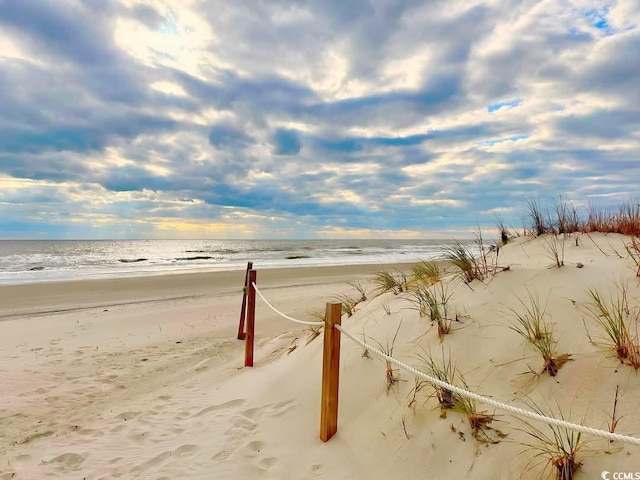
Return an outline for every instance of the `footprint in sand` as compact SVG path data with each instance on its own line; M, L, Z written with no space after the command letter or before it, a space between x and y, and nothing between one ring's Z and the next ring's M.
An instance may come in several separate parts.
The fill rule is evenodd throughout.
M179 447L175 450L174 449L173 455L179 457L184 457L192 455L200 449L200 447L196 445L192 444L186 444Z
M15 462L27 462L27 461L31 460L32 457L29 455L27 454L24 454L17 456L15 460L17 461Z
M193 417L197 417L221 410L229 408L237 407L243 405L247 401L244 399L235 399L221 404L209 406L202 409L193 415Z
M261 469L266 471L270 470L278 464L278 459L274 457L268 457L260 460L255 464Z
M257 424L248 418L240 415L232 418L231 422L232 426L228 428L225 434L232 437L244 437L248 436L251 432L255 430L257 426Z
M294 400L287 401L281 402L272 406L270 416L273 418L285 418L293 413L297 404L298 403Z
M116 418L122 420L126 421L134 419L141 415L142 412L136 411L132 411L128 412L124 412L116 416Z
M251 441L244 446L242 451L243 455L247 457L252 458L256 457L264 448L264 442L260 441Z
M67 453L57 456L50 460L42 463L47 464L57 464L66 469L76 469L84 462L85 458L79 454L73 453Z
M224 448L213 456L211 460L218 463L224 462L235 453L239 449L239 445L234 442L234 443L229 444Z
M92 437L92 438L96 438L105 435L102 431L98 429L93 429L83 428L77 431L77 435Z
M135 474L141 473L149 468L157 465L162 463L173 455L171 451L166 451L141 464L135 466L131 468L130 473Z
M126 429L127 428L125 425L121 424L109 429L109 433L118 433Z

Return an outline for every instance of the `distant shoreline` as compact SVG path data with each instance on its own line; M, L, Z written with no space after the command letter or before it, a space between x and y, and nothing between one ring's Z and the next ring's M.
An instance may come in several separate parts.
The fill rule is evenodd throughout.
M5 285L0 285L0 320L27 315L42 315L46 313L149 302L157 302L189 297L193 298L222 295L237 292L240 299L244 281L245 269L211 271L173 271L113 278L97 278L51 281ZM382 270L397 269L408 271L415 262L389 264L385 263L330 266L261 268L256 267L258 284L265 288L288 286L308 286L351 282L367 278Z

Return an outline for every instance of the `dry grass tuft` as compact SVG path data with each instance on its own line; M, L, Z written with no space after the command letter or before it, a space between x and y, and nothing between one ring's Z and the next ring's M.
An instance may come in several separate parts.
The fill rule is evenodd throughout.
M548 211L543 211L542 207L541 207L539 198L530 198L527 202L529 225L529 229L535 236L539 236L548 233L552 232Z
M631 242L624 246L629 256L633 261L636 267L636 276L640 278L640 240L632 236Z
M617 416L618 397L619 391L619 384L616 388L613 407L612 414L611 422L609 424L609 433L615 433L618 423L621 417ZM609 439L609 443L613 443L614 440Z
M478 441L482 443L495 444L499 443L500 439L506 437L506 434L499 430L494 428L490 425L495 419L494 415L478 411L476 401L461 396L458 410L465 416L471 430L472 436ZM462 387L466 390L470 390L461 373L459 376Z
M553 266L559 268L564 266L565 238L563 235L560 241L556 235L552 235L548 237L546 236L543 237L546 245L545 249L546 249L550 257L554 262Z
M625 202L616 209L604 209L592 203L587 208L586 217L581 218L576 207L570 202L565 201L562 196L558 194L553 209L555 214L553 218L548 209L542 207L539 198L532 198L527 201L527 213L525 217L525 228L535 236L539 236L546 233L569 234L576 232L589 233L593 232L610 233L617 233L636 237L640 236L640 203L632 201Z

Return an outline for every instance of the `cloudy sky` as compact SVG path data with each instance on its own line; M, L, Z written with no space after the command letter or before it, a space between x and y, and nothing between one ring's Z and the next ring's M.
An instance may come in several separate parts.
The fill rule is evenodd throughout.
M640 180L640 3L636 0L259 0L0 0L0 238L181 238L448 237L465 235L478 225L492 227L498 214L509 224L520 227L528 198L540 196L543 203L559 193L581 207L592 201L604 207L637 197Z

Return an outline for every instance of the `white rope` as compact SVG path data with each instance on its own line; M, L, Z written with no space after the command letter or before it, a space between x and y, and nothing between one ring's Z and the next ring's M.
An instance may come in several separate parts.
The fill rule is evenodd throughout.
M387 355L383 352L367 344L350 333L344 330L340 325L336 324L335 327L341 332L364 348L395 365L432 384L457 394L514 414L520 416L522 416L548 424L557 426L583 433L625 443L632 444L640 446L640 439L635 437L618 434L592 428L539 414L535 412L510 405L488 398L447 383L437 378L433 377Z
M304 325L311 326L324 326L324 322L312 322L300 320L291 317L281 312L274 307L263 295L258 288L254 282L252 282L252 286L264 302L277 314L292 322Z

